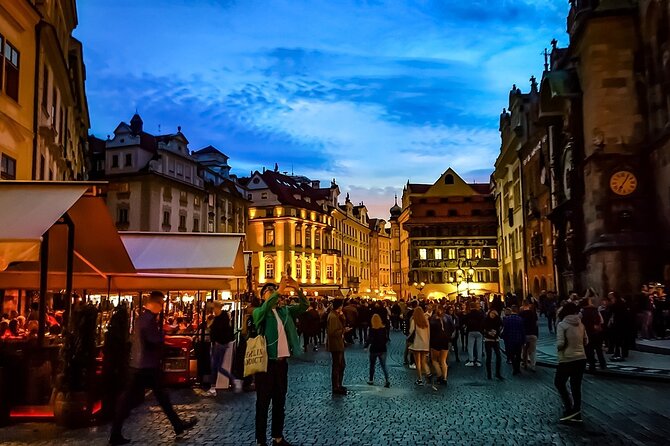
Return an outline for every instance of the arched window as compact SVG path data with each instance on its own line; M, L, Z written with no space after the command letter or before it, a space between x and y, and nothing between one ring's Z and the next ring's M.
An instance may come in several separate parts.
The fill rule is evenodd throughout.
M454 184L454 178L452 174L449 174L445 176L445 184L449 185Z

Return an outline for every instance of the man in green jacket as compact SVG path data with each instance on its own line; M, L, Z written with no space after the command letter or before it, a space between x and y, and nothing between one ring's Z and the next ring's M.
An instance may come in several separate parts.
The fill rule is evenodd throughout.
M266 283L262 288L261 293L264 303L253 311L253 320L259 334L264 335L267 343L268 363L267 372L255 374L255 378L257 399L256 404L256 416L255 425L257 446L266 446L266 435L269 405L271 401L273 407L271 432L273 440L273 445L290 446L283 436L283 431L285 416L285 407L288 379L288 368L287 359L293 354L300 354L300 343L295 324L295 318L306 311L309 307L309 303L301 289L299 283L290 277L283 277L278 287L272 283ZM298 304L286 305L285 293L287 288L295 289L300 300Z

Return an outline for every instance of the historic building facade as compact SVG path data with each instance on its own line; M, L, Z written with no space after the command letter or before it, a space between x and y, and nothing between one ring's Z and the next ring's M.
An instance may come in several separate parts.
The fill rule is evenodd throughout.
M333 223L333 234L337 249L341 250L343 266L342 284L344 294L358 295L366 293L371 287L370 246L370 232L367 212L367 208L362 203L354 206L347 193L344 204L340 204L332 211Z
M92 178L109 181L109 191L106 200L109 212L115 220L118 229L126 231L181 232L244 232L244 205L246 201L234 186L227 185L224 178L216 179L217 175L201 175L204 169L190 153L187 140L179 127L175 134L153 135L144 131L142 118L136 113L128 124L122 121L114 131L113 137L106 140L90 137L92 157ZM230 222L221 208L232 211Z
M501 270L500 279L503 292L523 294L526 288L526 271L524 261L524 254L525 248L521 168L518 152L522 144L523 132L523 116L524 98L515 85L510 93L510 110L515 111L511 114L502 114L510 119L501 119L500 130L502 142L501 147L501 152L496 161L493 175L494 191L498 220L498 243Z
M373 218L369 220L370 235L369 239L370 263L370 284L371 296L376 297L385 296L388 292L393 290L391 283L391 229L386 227L386 221L382 219Z
M500 129L503 149L496 163L496 194L499 222L499 234L511 225L510 219L514 219L514 225L518 225L519 235L517 239L511 238L516 254L513 258L518 261L512 265L521 275L510 269L510 260L501 261L502 290L526 294L530 293L537 297L544 291L552 291L556 290L553 257L552 225L548 218L550 206L548 157L546 131L538 119L539 107L539 93L537 80L531 77L530 93L523 93L514 85L510 93L508 109L503 110L500 119ZM513 183L507 183L514 192L514 200L505 197L505 184L498 181L503 177L500 173L508 169L515 171ZM500 250L505 259L509 259L510 247L510 238L502 237L499 241ZM505 153L505 142L512 142L513 153ZM505 206L505 202L514 204L515 208Z
M277 168L273 170L254 171L249 178L240 178L239 183L246 189L249 202L247 233L247 249L253 251L252 266L255 286L270 282L279 282L287 270L311 293L334 295L340 287L343 275L339 244L334 233L332 210L336 208L339 189L334 182L327 188L320 188L319 182L280 173Z
M644 281L670 279L670 125L669 117L670 98L668 61L670 57L670 1L571 0L567 23L570 41L567 47L560 48L554 39L539 88L537 116L531 115L532 125L537 129L521 156L525 180L534 172L542 180L533 184L538 188L524 188L524 202L531 204L527 212L538 218L528 221L537 226L526 229L544 238L547 233L544 209L552 227L554 278L562 295L572 290L583 292L591 286L602 296L612 289L624 294L634 293ZM541 265L547 277L549 262ZM548 257L545 250L537 259Z
M453 299L458 295L496 293L500 292L499 281L496 214L494 196L490 193L490 184L467 184L452 169L448 169L434 184L412 184L408 182L403 191L401 213L395 206L391 210L391 228L392 250L396 247L393 230L398 229L399 262L392 261L393 268L400 267L401 283L393 285L402 299L417 297L439 298L446 297Z
M1 113L0 118L0 179L35 180L81 180L87 178L87 138L90 125L85 90L85 72L81 42L71 36L77 25L76 1L41 0L37 1L17 0L4 3L0 11L0 98Z

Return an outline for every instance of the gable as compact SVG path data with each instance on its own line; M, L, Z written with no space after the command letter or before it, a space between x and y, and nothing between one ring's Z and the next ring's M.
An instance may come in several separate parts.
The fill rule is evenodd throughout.
M452 168L448 168L440 177L424 194L426 196L438 196L442 197L449 196L467 196L478 195L478 193L471 188Z
M246 186L248 190L253 190L268 189L268 185L266 183L263 179L261 175L258 171L256 171L249 180L248 184Z

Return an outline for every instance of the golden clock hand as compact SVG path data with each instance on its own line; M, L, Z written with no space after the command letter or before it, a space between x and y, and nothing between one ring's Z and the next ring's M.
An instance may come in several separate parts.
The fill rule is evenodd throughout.
M623 182L621 184L619 188L619 191L621 191L623 187L626 183L629 178L629 175L625 175L627 176L625 177Z

